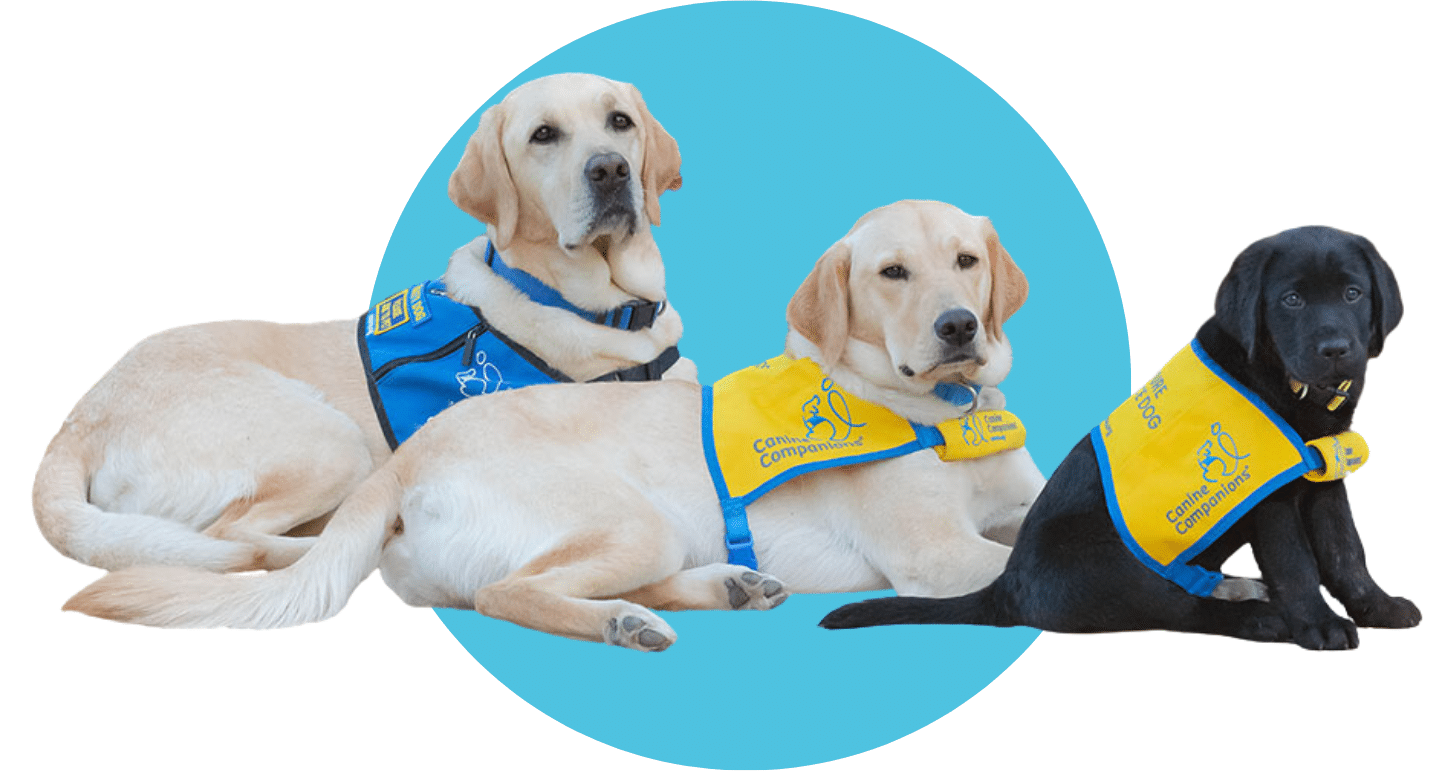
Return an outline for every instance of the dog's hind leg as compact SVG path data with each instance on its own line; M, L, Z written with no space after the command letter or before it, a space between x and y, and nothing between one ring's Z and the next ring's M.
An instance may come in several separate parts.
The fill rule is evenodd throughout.
M602 642L643 651L661 651L673 643L677 636L667 623L643 606L623 599L595 599L621 596L642 585L654 583L677 567L677 560L671 559L657 531L650 534L644 526L606 533L576 533L501 580L479 589L473 597L477 612L539 631L577 639Z
M1110 554L1099 553L1068 565L1036 563L1040 571L1032 575L1030 581L1013 581L1014 604L1023 623L1050 631L1069 632L1099 632L1161 630L1221 635L1266 642L1288 642L1292 637L1277 605L1249 597L1258 582L1238 578L1224 594L1237 595L1234 599L1195 596L1151 571L1123 549L1113 548Z
M663 580L624 594L622 598L659 610L731 610L750 609L769 610L781 604L790 594L781 582L772 576L737 565L716 563L679 572Z
M260 476L255 494L232 502L202 533L216 538L253 544L261 548L260 562L251 568L282 569L299 559L316 541L316 537L294 537L281 535L294 527L331 513L366 476L372 465L360 446L340 445L337 452L318 459L307 467L275 470ZM351 453L340 452L343 448L356 450Z

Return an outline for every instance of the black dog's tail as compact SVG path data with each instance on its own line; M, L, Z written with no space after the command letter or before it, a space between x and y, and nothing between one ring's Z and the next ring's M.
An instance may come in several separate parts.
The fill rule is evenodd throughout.
M831 612L819 622L820 626L829 629L839 629L886 625L911 624L969 624L989 626L1013 626L1019 623L1001 608L998 596L999 581L975 593L951 598L897 597L878 598L843 606Z

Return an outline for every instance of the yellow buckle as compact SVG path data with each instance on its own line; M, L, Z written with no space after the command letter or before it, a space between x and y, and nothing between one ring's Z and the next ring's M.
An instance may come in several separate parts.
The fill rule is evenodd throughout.
M1325 462L1324 469L1309 471L1302 476L1306 479L1315 482L1328 482L1342 479L1360 468L1368 460L1369 451L1365 439L1355 432L1348 431L1339 434L1308 441L1307 445L1318 450Z
M1017 416L1005 410L986 410L977 412L937 425L945 440L945 444L934 448L942 460L949 461L980 458L1025 446L1026 428Z
M1336 389L1337 395L1333 397L1326 406L1327 411L1334 411L1341 406L1348 396L1348 392L1352 386L1353 380L1343 380Z

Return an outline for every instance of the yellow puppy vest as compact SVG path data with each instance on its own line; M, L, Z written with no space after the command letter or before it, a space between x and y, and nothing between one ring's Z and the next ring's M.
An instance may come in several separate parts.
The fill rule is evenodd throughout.
M782 355L730 375L703 390L702 439L709 470L724 514L729 563L758 568L745 507L785 481L816 470L887 459L933 447L944 461L981 457L1024 446L1025 428L1015 416L1003 410L974 412L935 426L919 425L838 388L812 360Z
M1348 432L1307 442L1256 395L1221 369L1195 340L1176 355L1154 378L1091 432L1110 514L1124 542L1143 563L1196 596L1209 596L1223 575L1188 563L1266 496L1300 476L1316 481L1341 480L1367 460L1367 446L1359 434Z

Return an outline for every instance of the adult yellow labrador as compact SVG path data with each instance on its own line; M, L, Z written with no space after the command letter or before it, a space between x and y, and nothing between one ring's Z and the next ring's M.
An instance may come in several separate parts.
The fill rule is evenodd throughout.
M56 548L79 561L110 569L155 562L220 570L281 567L302 555L314 539L285 537L289 529L330 513L390 454L360 355L357 319L290 326L250 321L213 323L165 331L138 344L80 400L47 450L34 484L34 508L41 531ZM453 253L445 275L446 295L485 314L487 324L565 377L580 383L656 360L681 337L681 319L665 302L664 269L648 223L660 223L659 193L680 186L680 151L632 86L587 74L550 76L522 85L485 113L450 181L449 194L457 205L487 224L487 235ZM635 329L607 326L565 309L533 301L504 276L507 268L524 272L574 306L591 314L642 301L653 304L652 324ZM684 359L670 368L667 376L695 379L693 364Z
M141 568L112 573L75 596L65 607L101 617L162 626L276 627L323 619L339 611L356 585L379 565L387 583L409 604L466 608L545 632L644 650L661 650L676 640L674 631L650 609L771 609L794 592L837 592L893 588L904 594L946 596L984 586L1001 572L1020 521L1045 482L1024 448L976 459L944 463L931 451L867 464L821 470L788 480L751 505L748 513L758 559L768 573L726 563L724 524L700 434L703 389L690 382L528 389L457 404L426 425L344 503L313 549L287 570L252 576L228 576L171 568ZM1011 349L1001 325L1025 302L1027 283L987 220L937 202L905 201L870 212L822 256L788 307L787 356L810 358L842 390L925 426L960 417L965 409L937 396L938 384L972 383L981 389L975 405L992 410L1005 404L998 386L1011 367Z

